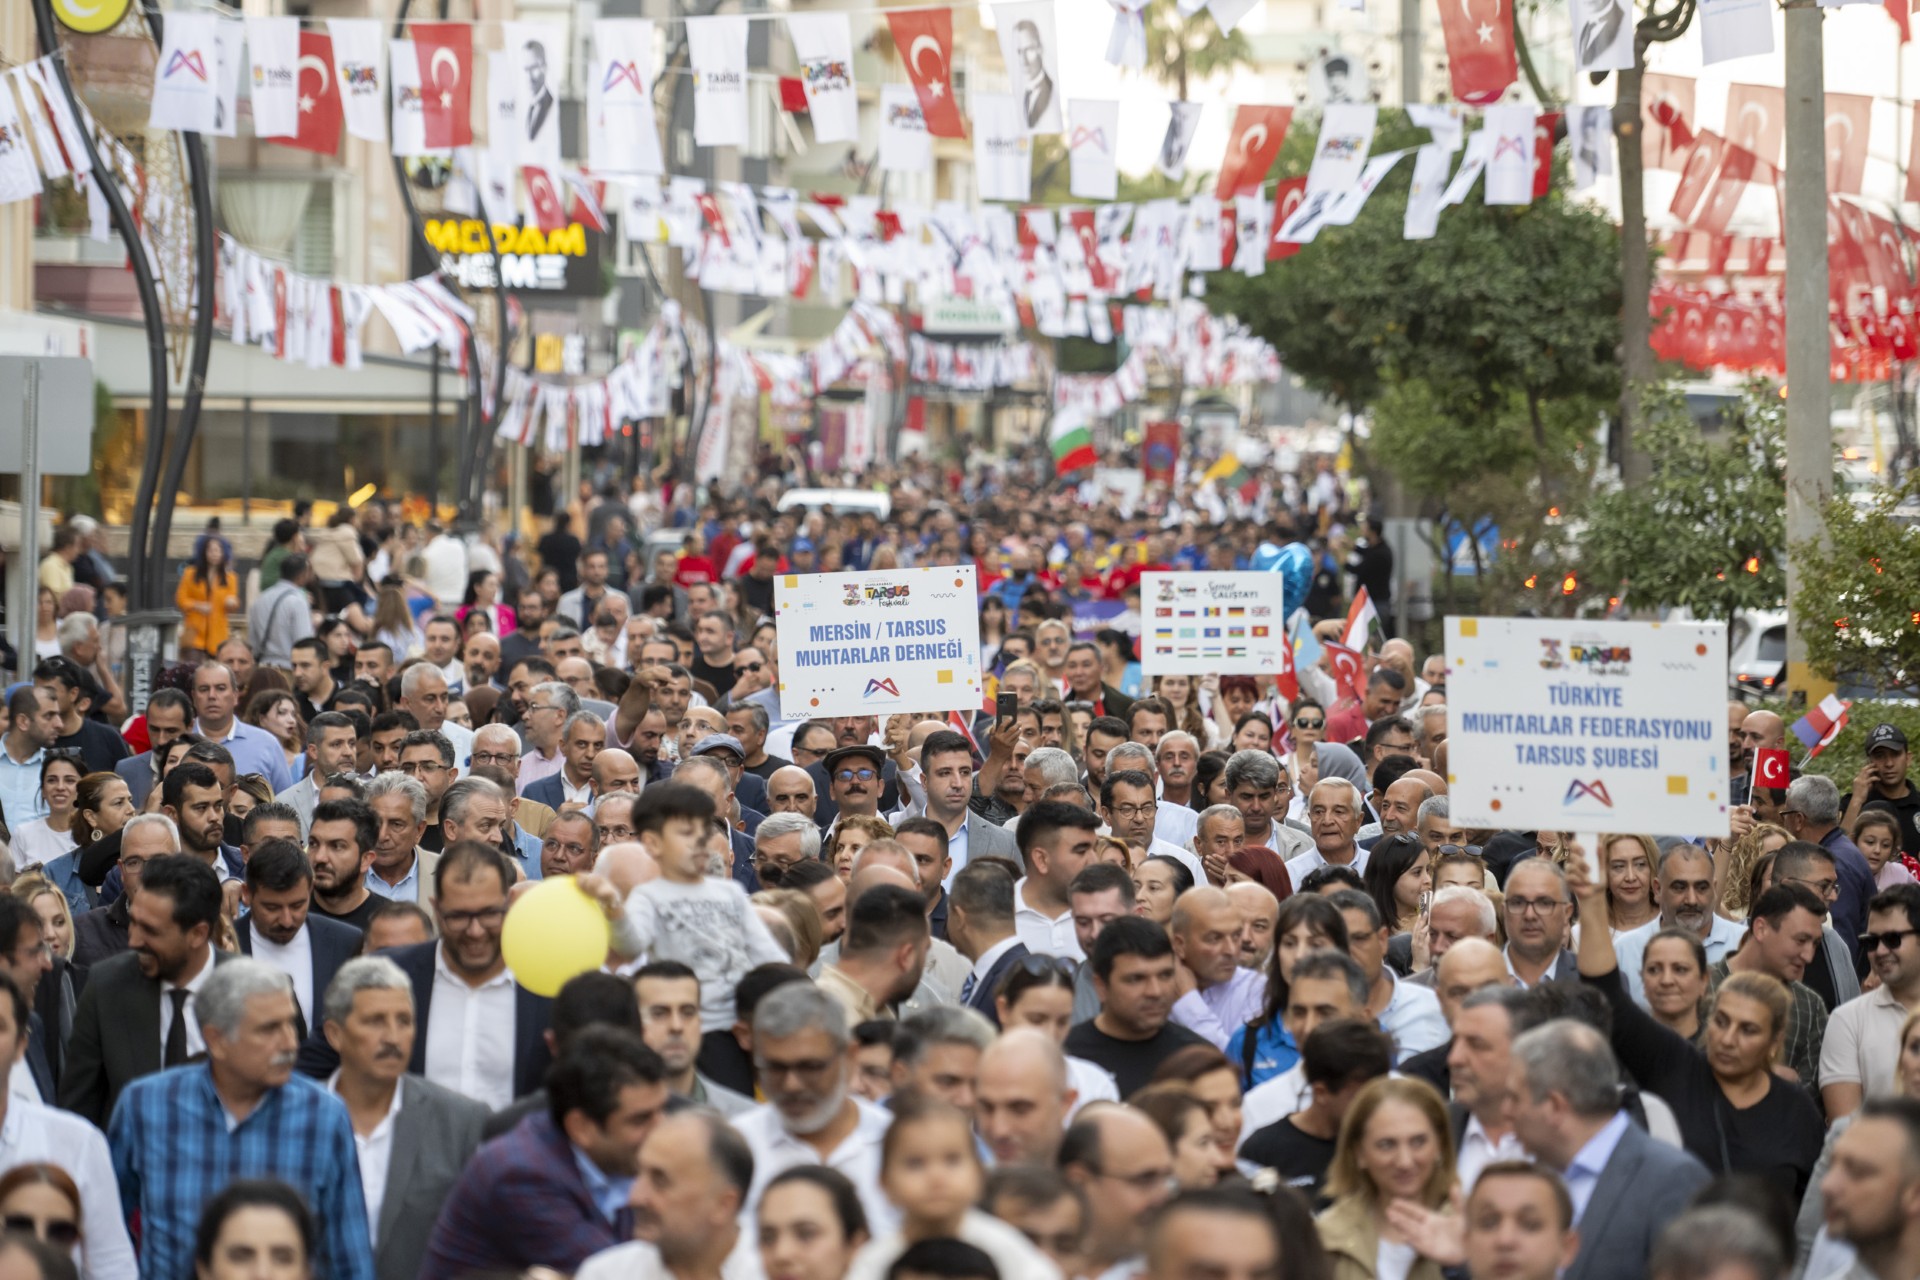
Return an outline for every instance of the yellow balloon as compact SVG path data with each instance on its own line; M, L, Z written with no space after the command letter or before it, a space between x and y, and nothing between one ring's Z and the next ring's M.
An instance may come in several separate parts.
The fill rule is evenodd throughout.
M92 34L109 30L118 24L129 8L129 0L52 0L52 7L55 17L63 25L77 32Z
M513 904L505 920L502 937L503 958L519 984L538 995L553 997L569 979L603 966L610 946L610 927L600 904L579 889L569 876L543 880Z

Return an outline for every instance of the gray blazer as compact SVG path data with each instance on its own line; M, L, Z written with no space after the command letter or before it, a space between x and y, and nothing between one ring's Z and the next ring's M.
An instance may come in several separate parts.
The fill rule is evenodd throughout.
M1664 1227L1686 1208L1694 1192L1712 1177L1702 1163L1685 1151L1659 1142L1630 1122L1593 1190L1579 1223L1580 1249L1572 1265L1563 1274L1563 1280L1643 1280L1653 1244Z
M276 795L275 801L288 805L297 812L304 838L311 823L313 811L318 802L318 786L316 774L310 771L301 780Z
M997 856L1011 861L1017 866L1021 864L1014 833L975 814L970 813L967 819L968 858L969 862L978 857Z
M433 1227L459 1174L480 1143L488 1109L483 1105L410 1073L401 1079L401 1108L395 1122L385 1188L376 1229L375 1273L378 1280L414 1280L423 1265Z

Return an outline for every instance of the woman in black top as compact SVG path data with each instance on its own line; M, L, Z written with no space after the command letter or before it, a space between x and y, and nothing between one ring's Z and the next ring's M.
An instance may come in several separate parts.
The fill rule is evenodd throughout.
M1709 1006L1701 1048L1657 1021L1632 999L1619 972L1608 919L1604 885L1593 883L1577 850L1566 862L1568 886L1580 903L1581 923L1578 964L1582 979L1606 994L1613 1009L1612 1045L1621 1063L1644 1090L1660 1095L1675 1112L1685 1148L1714 1172L1752 1174L1777 1187L1793 1206L1799 1204L1824 1144L1824 1121L1805 1089L1782 1078L1773 1069L1783 1043L1791 999L1784 985L1764 973L1734 974L1722 983Z

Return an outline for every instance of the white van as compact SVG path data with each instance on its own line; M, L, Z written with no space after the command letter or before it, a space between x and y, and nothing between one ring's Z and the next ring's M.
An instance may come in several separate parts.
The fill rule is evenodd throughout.
M835 515L872 514L884 522L891 514L891 496L885 491L857 489L794 489L783 494L777 505L777 510L785 512L801 509L810 513L831 510Z

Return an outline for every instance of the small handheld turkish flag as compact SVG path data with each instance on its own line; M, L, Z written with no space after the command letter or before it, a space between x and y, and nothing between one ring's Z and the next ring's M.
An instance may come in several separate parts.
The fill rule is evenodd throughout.
M472 25L465 23L410 23L409 30L419 62L422 111L426 146L433 148L452 148L470 145L473 139L471 119Z
M1363 655L1354 649L1340 644L1325 642L1323 647L1337 686L1351 693L1356 700L1364 700L1366 663Z
M1759 749L1755 751L1750 789L1763 788L1778 789L1787 787L1790 780L1790 757L1787 749Z

